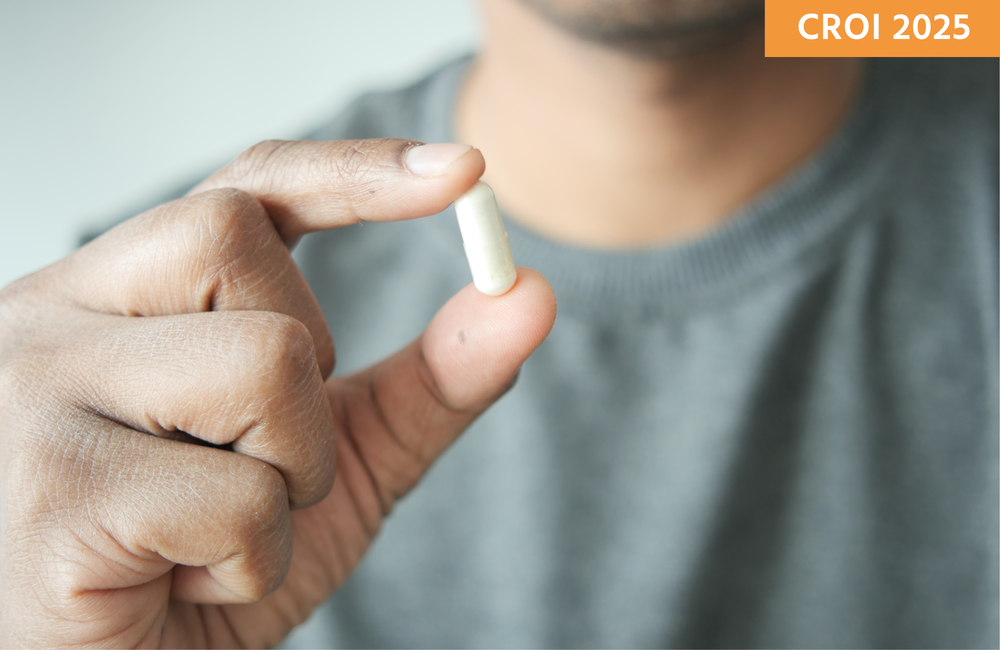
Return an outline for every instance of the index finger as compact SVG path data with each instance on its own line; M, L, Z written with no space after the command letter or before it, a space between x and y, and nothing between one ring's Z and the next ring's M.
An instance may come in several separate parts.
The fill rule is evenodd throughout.
M263 204L284 241L289 243L309 232L349 225L362 221L396 221L431 215L441 211L463 192L469 189L485 170L485 162L480 151L468 145L450 143L424 144L415 140L383 139L340 141L265 141L247 150L232 163L194 188L191 193L220 188L236 188L252 194Z

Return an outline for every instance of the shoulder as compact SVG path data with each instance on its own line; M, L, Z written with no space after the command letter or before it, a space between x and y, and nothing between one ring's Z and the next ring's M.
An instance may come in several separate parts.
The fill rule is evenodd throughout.
M957 59L916 59L888 60L874 64L877 68L873 71L888 88L882 91L892 95L885 100L894 106L893 114L903 122L899 125L908 130L910 139L916 146L928 146L934 150L963 151L966 155L977 150L992 159L996 158L998 125L1000 118L1000 64L997 59Z
M987 322L995 337L997 296L996 284L998 221L998 114L1000 99L998 60L969 59L899 59L873 62L871 72L879 98L876 121L886 136L876 139L881 148L877 153L879 171L871 177L872 194L866 196L872 214L883 218L872 221L882 235L880 252L886 274L896 271L894 300L898 303L907 295L925 305L948 306L938 311L955 321L963 313L971 331ZM922 311L915 303L905 317ZM927 319L914 327L925 327Z
M999 125L1000 119L1000 67L997 59L900 59L873 61L871 72L872 91L878 95L876 120L884 131L892 136L885 140L887 171L894 184L921 200L925 207L935 204L944 213L971 212L992 222L996 221L996 205Z

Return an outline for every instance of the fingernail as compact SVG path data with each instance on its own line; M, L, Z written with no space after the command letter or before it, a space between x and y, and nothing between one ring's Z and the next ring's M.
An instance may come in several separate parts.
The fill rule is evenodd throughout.
M439 144L429 144L413 147L405 155L405 166L414 174L425 176L432 176L444 173L452 163L471 149L470 145L450 143L443 143Z

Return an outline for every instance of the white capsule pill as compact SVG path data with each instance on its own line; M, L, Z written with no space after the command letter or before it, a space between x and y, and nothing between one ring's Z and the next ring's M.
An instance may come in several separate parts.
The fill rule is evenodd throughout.
M496 296L504 294L514 285L517 275L508 240L497 205L494 193L488 184L480 181L454 202L466 254L476 288L485 295Z

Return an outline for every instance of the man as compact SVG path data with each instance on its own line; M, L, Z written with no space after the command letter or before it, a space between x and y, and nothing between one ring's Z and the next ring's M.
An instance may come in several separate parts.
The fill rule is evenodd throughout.
M997 63L763 59L759 2L488 0L486 45L477 59L454 62L408 90L362 98L307 143L261 143L180 199L126 222L65 260L6 289L0 302L4 512L2 640L9 645L268 645L318 610L290 643L360 646L995 646L997 642ZM525 267L509 295L489 299L469 286L453 214L387 224L439 212L485 173L505 211L514 256ZM296 252L309 287L286 251L306 233L333 228L303 239ZM430 465L476 417L476 423L424 477Z

